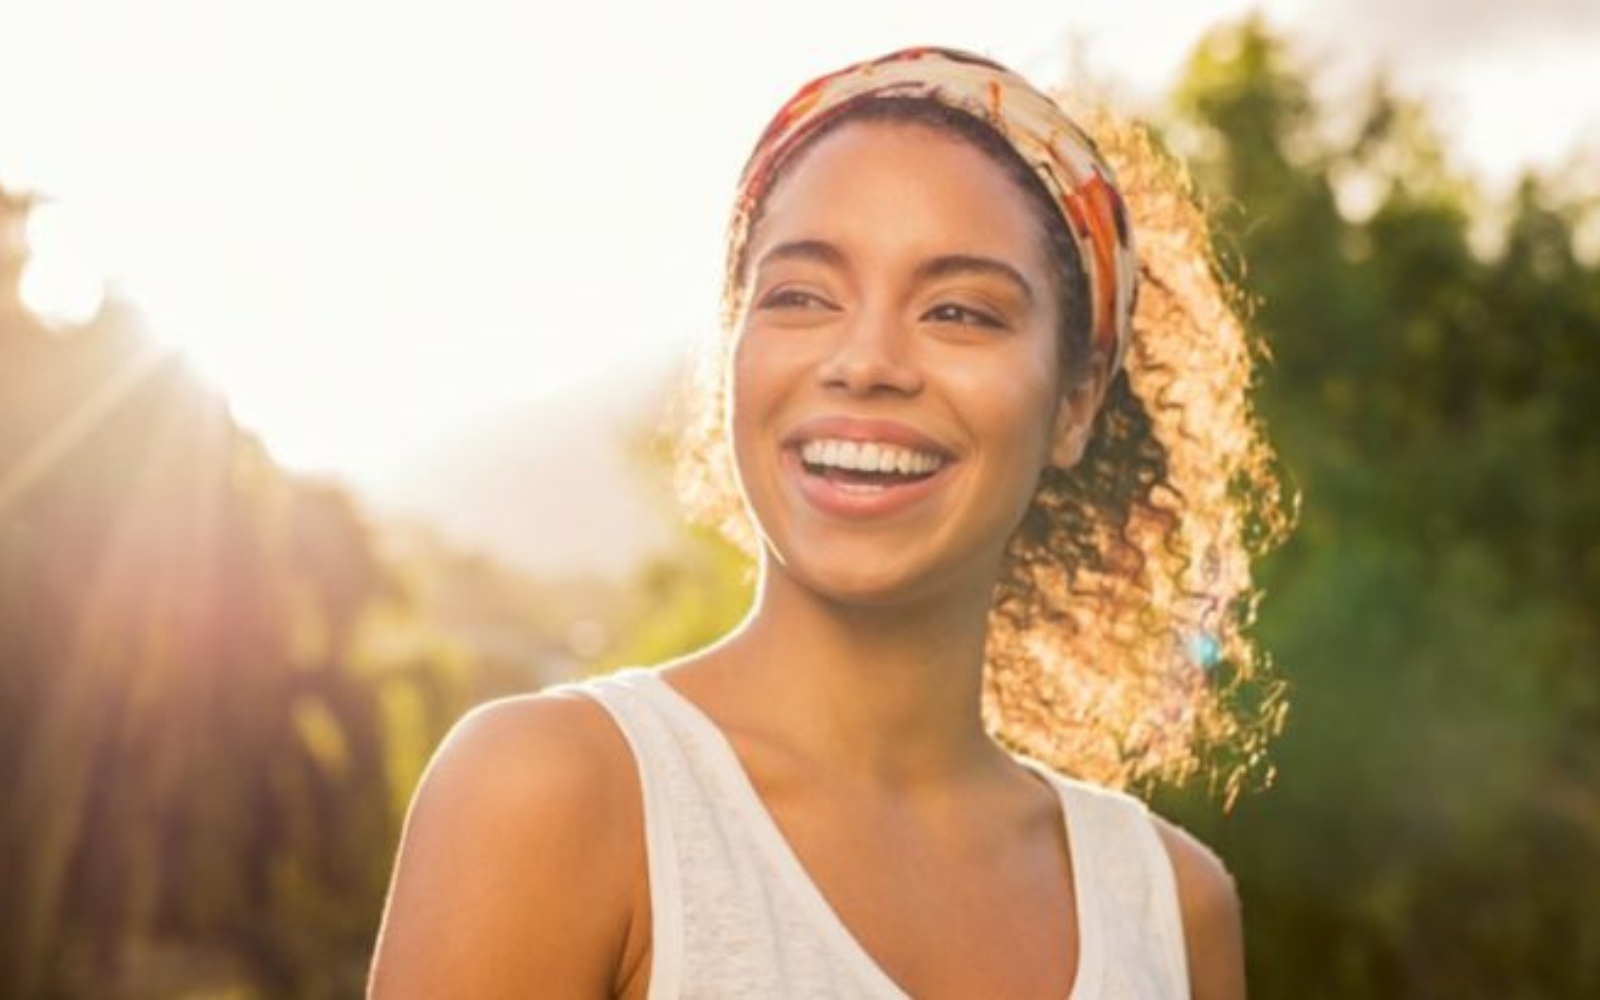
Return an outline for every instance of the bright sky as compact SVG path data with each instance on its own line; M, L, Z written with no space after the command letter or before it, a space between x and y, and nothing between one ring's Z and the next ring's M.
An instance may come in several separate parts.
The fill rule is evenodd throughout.
M104 275L146 312L156 332L220 386L280 459L297 468L331 470L376 487L425 447L505 406L584 384L602 393L620 368L665 363L714 326L721 227L736 170L768 113L803 79L851 60L915 42L947 43L993 54L1044 84L1071 78L1074 63L1133 103L1160 95L1205 27L1254 6L1241 0L909 0L810 0L798 5L591 0L542 6L525 0L413 3L403 0L0 0L0 184L52 198L29 232L37 260L26 291L39 308L83 308ZM1262 5L1330 75L1350 75L1386 55L1403 87L1435 102L1465 159L1487 177L1503 179L1525 162L1553 164L1600 127L1591 60L1600 36L1600 3L1581 0L1286 0Z

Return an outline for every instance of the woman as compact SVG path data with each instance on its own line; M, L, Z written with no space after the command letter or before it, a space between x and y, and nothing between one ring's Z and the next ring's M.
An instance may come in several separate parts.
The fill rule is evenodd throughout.
M1222 741L1254 751L1264 725L1227 714L1220 675L1248 673L1246 527L1274 524L1236 499L1270 483L1267 452L1242 401L1250 366L1243 335L1210 275L1196 215L1160 173L1133 177L1156 229L1135 316L1136 259L1122 198L1096 148L1053 102L999 65L960 52L917 48L851 67L808 84L776 116L745 169L730 234L726 292L731 344L690 449L690 490L704 500L732 464L759 558L758 594L746 621L720 643L666 666L497 702L471 713L443 744L414 802L373 969L373 996L590 997L1235 997L1244 994L1240 921L1232 882L1211 852L1122 793L1056 775L1035 758L1114 784L1197 769L1196 745Z

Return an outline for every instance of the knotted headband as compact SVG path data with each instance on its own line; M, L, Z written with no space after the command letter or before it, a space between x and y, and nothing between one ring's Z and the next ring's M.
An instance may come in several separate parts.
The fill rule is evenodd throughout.
M1110 359L1110 373L1116 373L1126 351L1137 284L1137 263L1125 209L1111 171L1088 135L1052 100L1015 73L985 58L955 50L919 46L855 64L807 83L779 111L764 132L741 176L736 216L748 222L782 164L821 125L860 103L883 98L923 98L968 114L991 126L1036 174L1062 213L1086 270L1091 298L1091 345Z

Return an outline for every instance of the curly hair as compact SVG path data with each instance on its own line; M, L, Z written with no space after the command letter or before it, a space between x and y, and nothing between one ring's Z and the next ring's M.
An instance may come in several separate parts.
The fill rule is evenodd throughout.
M1281 727L1287 702L1262 650L1247 635L1257 607L1251 560L1285 536L1294 514L1277 475L1275 457L1250 404L1250 391L1263 353L1239 318L1234 294L1215 266L1206 221L1182 167L1160 152L1143 129L1101 111L1083 119L1119 180L1137 239L1142 287L1133 316L1132 344L1107 390L1082 459L1070 469L1047 468L1009 548L989 618L983 711L990 730L1004 745L1091 781L1115 787L1187 780L1204 773L1229 802L1254 779L1271 779L1264 748ZM687 511L753 555L757 539L737 489L726 423L732 345L740 316L747 241L764 205L764 196L729 222L721 339L702 356L687 397L686 424L677 446L677 487ZM781 177L823 136L850 121L889 120L946 130L977 147L1015 180L1033 204L1056 266L1064 375L1070 381L1088 375L1088 289L1076 246L1049 194L1008 142L986 122L926 98L886 98L853 107L822 127L778 167Z

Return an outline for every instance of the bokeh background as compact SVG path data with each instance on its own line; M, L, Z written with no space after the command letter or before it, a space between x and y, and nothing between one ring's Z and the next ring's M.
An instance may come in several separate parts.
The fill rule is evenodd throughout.
M471 704L591 670L667 656L710 640L741 614L749 585L741 557L674 515L665 461L668 400L695 340L714 328L720 225L743 152L787 90L818 70L916 40L963 45L1146 119L1191 170L1216 222L1218 255L1273 355L1256 396L1301 502L1299 531L1264 562L1258 633L1289 685L1289 725L1274 747L1275 780L1226 808L1208 787L1147 789L1160 807L1213 843L1237 876L1245 903L1251 986L1256 997L1586 997L1600 995L1600 107L1600 7L1582 0L1240 4L983 3L750 5L599 3L542 17L510 4L0 2L0 996L24 998L358 997L406 802L441 734Z

